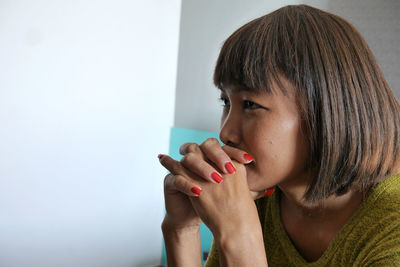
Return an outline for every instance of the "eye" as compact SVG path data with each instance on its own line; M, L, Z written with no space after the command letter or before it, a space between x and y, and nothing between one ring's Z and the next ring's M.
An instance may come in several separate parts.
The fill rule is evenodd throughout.
M261 106L253 102L248 100L244 100L243 103L243 108L246 109L256 109L261 108Z
M226 109L224 108L229 108L230 104L229 99L225 97L221 96L219 99L222 103L223 108Z

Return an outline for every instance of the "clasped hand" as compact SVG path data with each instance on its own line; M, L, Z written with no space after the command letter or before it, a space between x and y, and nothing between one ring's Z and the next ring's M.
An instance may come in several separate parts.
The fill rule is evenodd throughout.
M164 178L164 190L166 209L166 220L172 227L179 229L199 226L202 220L216 236L233 232L241 227L247 228L256 221L257 211L253 200L263 196L263 192L252 192L248 188L245 164L251 163L252 159L246 152L230 146L221 146L216 139L211 138L199 145L192 143L187 143L181 146L180 152L184 157L179 162L166 155L159 155L161 164L171 172Z

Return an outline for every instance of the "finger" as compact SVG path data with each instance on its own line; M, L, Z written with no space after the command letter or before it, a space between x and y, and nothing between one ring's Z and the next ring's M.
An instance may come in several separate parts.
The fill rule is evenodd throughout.
M266 197L271 196L273 193L274 195L275 189L276 188L272 187L267 189L264 191L264 192L263 196Z
M179 151L181 155L185 155L184 156L181 161L182 165L188 169L195 173L199 176L209 181L216 183L220 183L223 179L220 173L213 168L210 164L206 162L206 159L198 144L194 143L186 143L181 146ZM198 160L194 160L195 157Z
M194 143L184 143L184 144L180 146L179 152L181 155L185 155L192 152L195 153L201 153L201 151L198 144Z
M158 157L161 164L174 175L182 174L183 172L180 162L179 162L175 160L169 156L168 155L160 154Z
M254 161L254 158L246 152L237 148L231 146L225 145L223 146L222 147L223 151L232 159L233 159L241 163L246 164L250 163L250 162Z
M224 180L223 179L221 175L218 171L203 159L203 158L198 152L197 154L193 153L187 153L181 160L181 162L182 166L199 176L204 179L215 183L220 183Z
M200 146L201 151L205 154L206 158L218 167L223 173L228 174L232 174L236 172L236 170L230 158L221 147L221 146L217 139L214 138L210 138L203 142Z
M185 177L181 175L177 175L169 174L165 177L164 182L165 190L169 191L170 192L178 191L185 194L189 196L197 197L201 195L202 191L201 187L200 187Z
M205 183L203 179L197 175L197 174L186 168L181 164L181 162L175 160L169 156L164 154L159 154L159 160L162 165L174 175L180 175L185 177L189 180L196 183L201 184Z

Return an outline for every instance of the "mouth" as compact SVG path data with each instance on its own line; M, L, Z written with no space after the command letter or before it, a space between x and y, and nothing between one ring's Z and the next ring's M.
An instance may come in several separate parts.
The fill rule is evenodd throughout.
M245 164L246 169L247 168L251 168L255 167L255 163L256 165L255 161L253 161L247 164Z

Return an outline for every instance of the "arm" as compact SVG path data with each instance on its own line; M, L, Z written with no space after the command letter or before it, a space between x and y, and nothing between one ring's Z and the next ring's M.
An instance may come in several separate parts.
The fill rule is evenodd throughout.
M247 226L242 229L237 229L231 233L225 232L220 234L215 237L215 241L218 248L221 266L268 266L264 245L262 232L260 223L256 220L250 230ZM253 226L258 224L258 228Z
M167 255L167 260L168 266L202 266L201 252L200 237L200 228L196 226L190 227L183 229L177 229L169 225L167 217L162 224L162 230L165 242L166 249Z
M190 198L197 198L201 193L201 191L192 191L193 187L198 186L182 176L185 172L177 166L170 168L171 173L166 176L164 180L164 195L166 214L161 226L165 242L167 256L168 266L202 266L200 239L200 228L201 220L195 212L192 206ZM172 158L162 155L158 157L164 166L170 166L175 162Z

